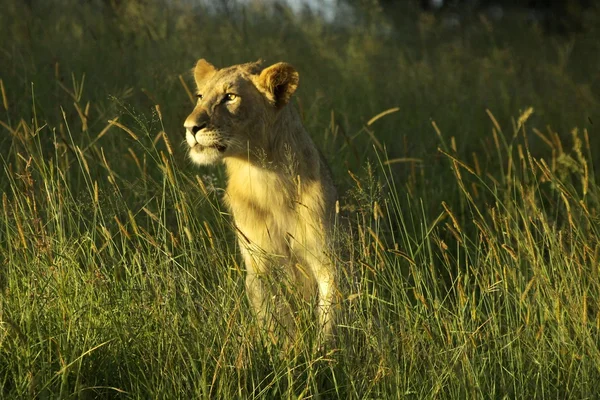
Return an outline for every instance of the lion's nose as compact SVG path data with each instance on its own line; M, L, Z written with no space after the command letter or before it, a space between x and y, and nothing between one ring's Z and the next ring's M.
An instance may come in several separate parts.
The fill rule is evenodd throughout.
M207 122L203 121L186 121L184 125L184 129L185 128L193 134L195 134L199 131L203 129L207 126Z
M207 126L207 124L206 122L202 122L202 123L197 124L192 127L191 129L193 133L194 134L195 134L199 131L203 129Z

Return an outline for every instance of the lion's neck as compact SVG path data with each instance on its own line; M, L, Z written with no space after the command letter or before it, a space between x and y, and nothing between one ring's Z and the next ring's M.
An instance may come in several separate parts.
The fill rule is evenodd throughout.
M302 125L300 119L295 110L282 109L278 119L271 125L272 129L267 136L271 140L262 148L249 150L247 157L228 157L224 159L228 175L227 190L227 201L237 219L250 210L289 209L291 201L297 196L300 184L304 185L321 180L321 163L318 151Z
M314 179L318 177L320 162L318 151L304 127L296 110L290 105L281 110L278 116L268 128L269 132L265 135L267 139L263 145L256 147L250 146L246 155L226 158L224 160L230 179L240 173L247 177L249 169L258 173L261 171L278 174L280 179L296 180L299 174L302 178Z

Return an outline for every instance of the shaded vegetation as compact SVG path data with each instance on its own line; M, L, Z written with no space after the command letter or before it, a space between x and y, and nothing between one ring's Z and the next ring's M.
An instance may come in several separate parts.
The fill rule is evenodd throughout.
M2 398L395 398L594 398L600 378L599 328L600 194L594 167L600 161L594 123L600 120L600 56L596 14L582 36L549 37L537 26L519 22L496 24L482 16L460 30L445 29L434 16L412 10L400 28L391 29L375 6L353 24L327 23L315 14L295 15L285 8L191 6L187 2L7 1L0 15L0 125L1 191L0 238L0 384ZM263 58L269 62L288 61L300 71L300 89L295 101L309 130L330 161L342 193L337 259L342 289L337 343L325 352L314 348L314 337L307 333L287 352L262 339L244 297L244 276L226 212L219 202L223 180L222 170L193 168L185 157L182 122L191 109L189 69L200 56L220 66ZM300 327L310 324L310 316L298 315Z

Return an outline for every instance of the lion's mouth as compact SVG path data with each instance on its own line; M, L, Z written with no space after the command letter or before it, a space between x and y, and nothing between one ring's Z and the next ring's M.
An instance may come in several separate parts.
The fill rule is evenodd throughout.
M197 143L194 147L195 150L201 152L208 149L214 149L222 153L227 149L227 146L222 144L218 144L218 143L205 146Z

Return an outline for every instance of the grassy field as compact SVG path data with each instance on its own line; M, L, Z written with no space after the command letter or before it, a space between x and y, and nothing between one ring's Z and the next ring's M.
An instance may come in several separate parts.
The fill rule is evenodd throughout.
M4 0L0 14L0 197L0 398L17 398L266 398L376 399L491 398L598 398L600 375L600 188L596 177L600 144L596 134L600 119L600 15L591 12L584 22L587 31L570 37L548 35L517 17L496 23L476 15L461 29L446 30L436 18L409 9L396 29L366 0L363 19L346 26L326 24L319 17L253 5L209 10L172 0L168 6L156 1L105 2ZM222 168L197 168L186 159L182 122L193 106L186 90L192 86L189 71L200 56L219 66L263 58L269 63L286 60L300 71L300 88L294 102L312 135L329 160L339 186L341 208L337 260L341 293L336 344L325 351L316 351L312 334L305 333L290 352L261 339L244 295L244 273L227 213L220 201L224 181ZM307 327L311 318L301 314L299 324Z

